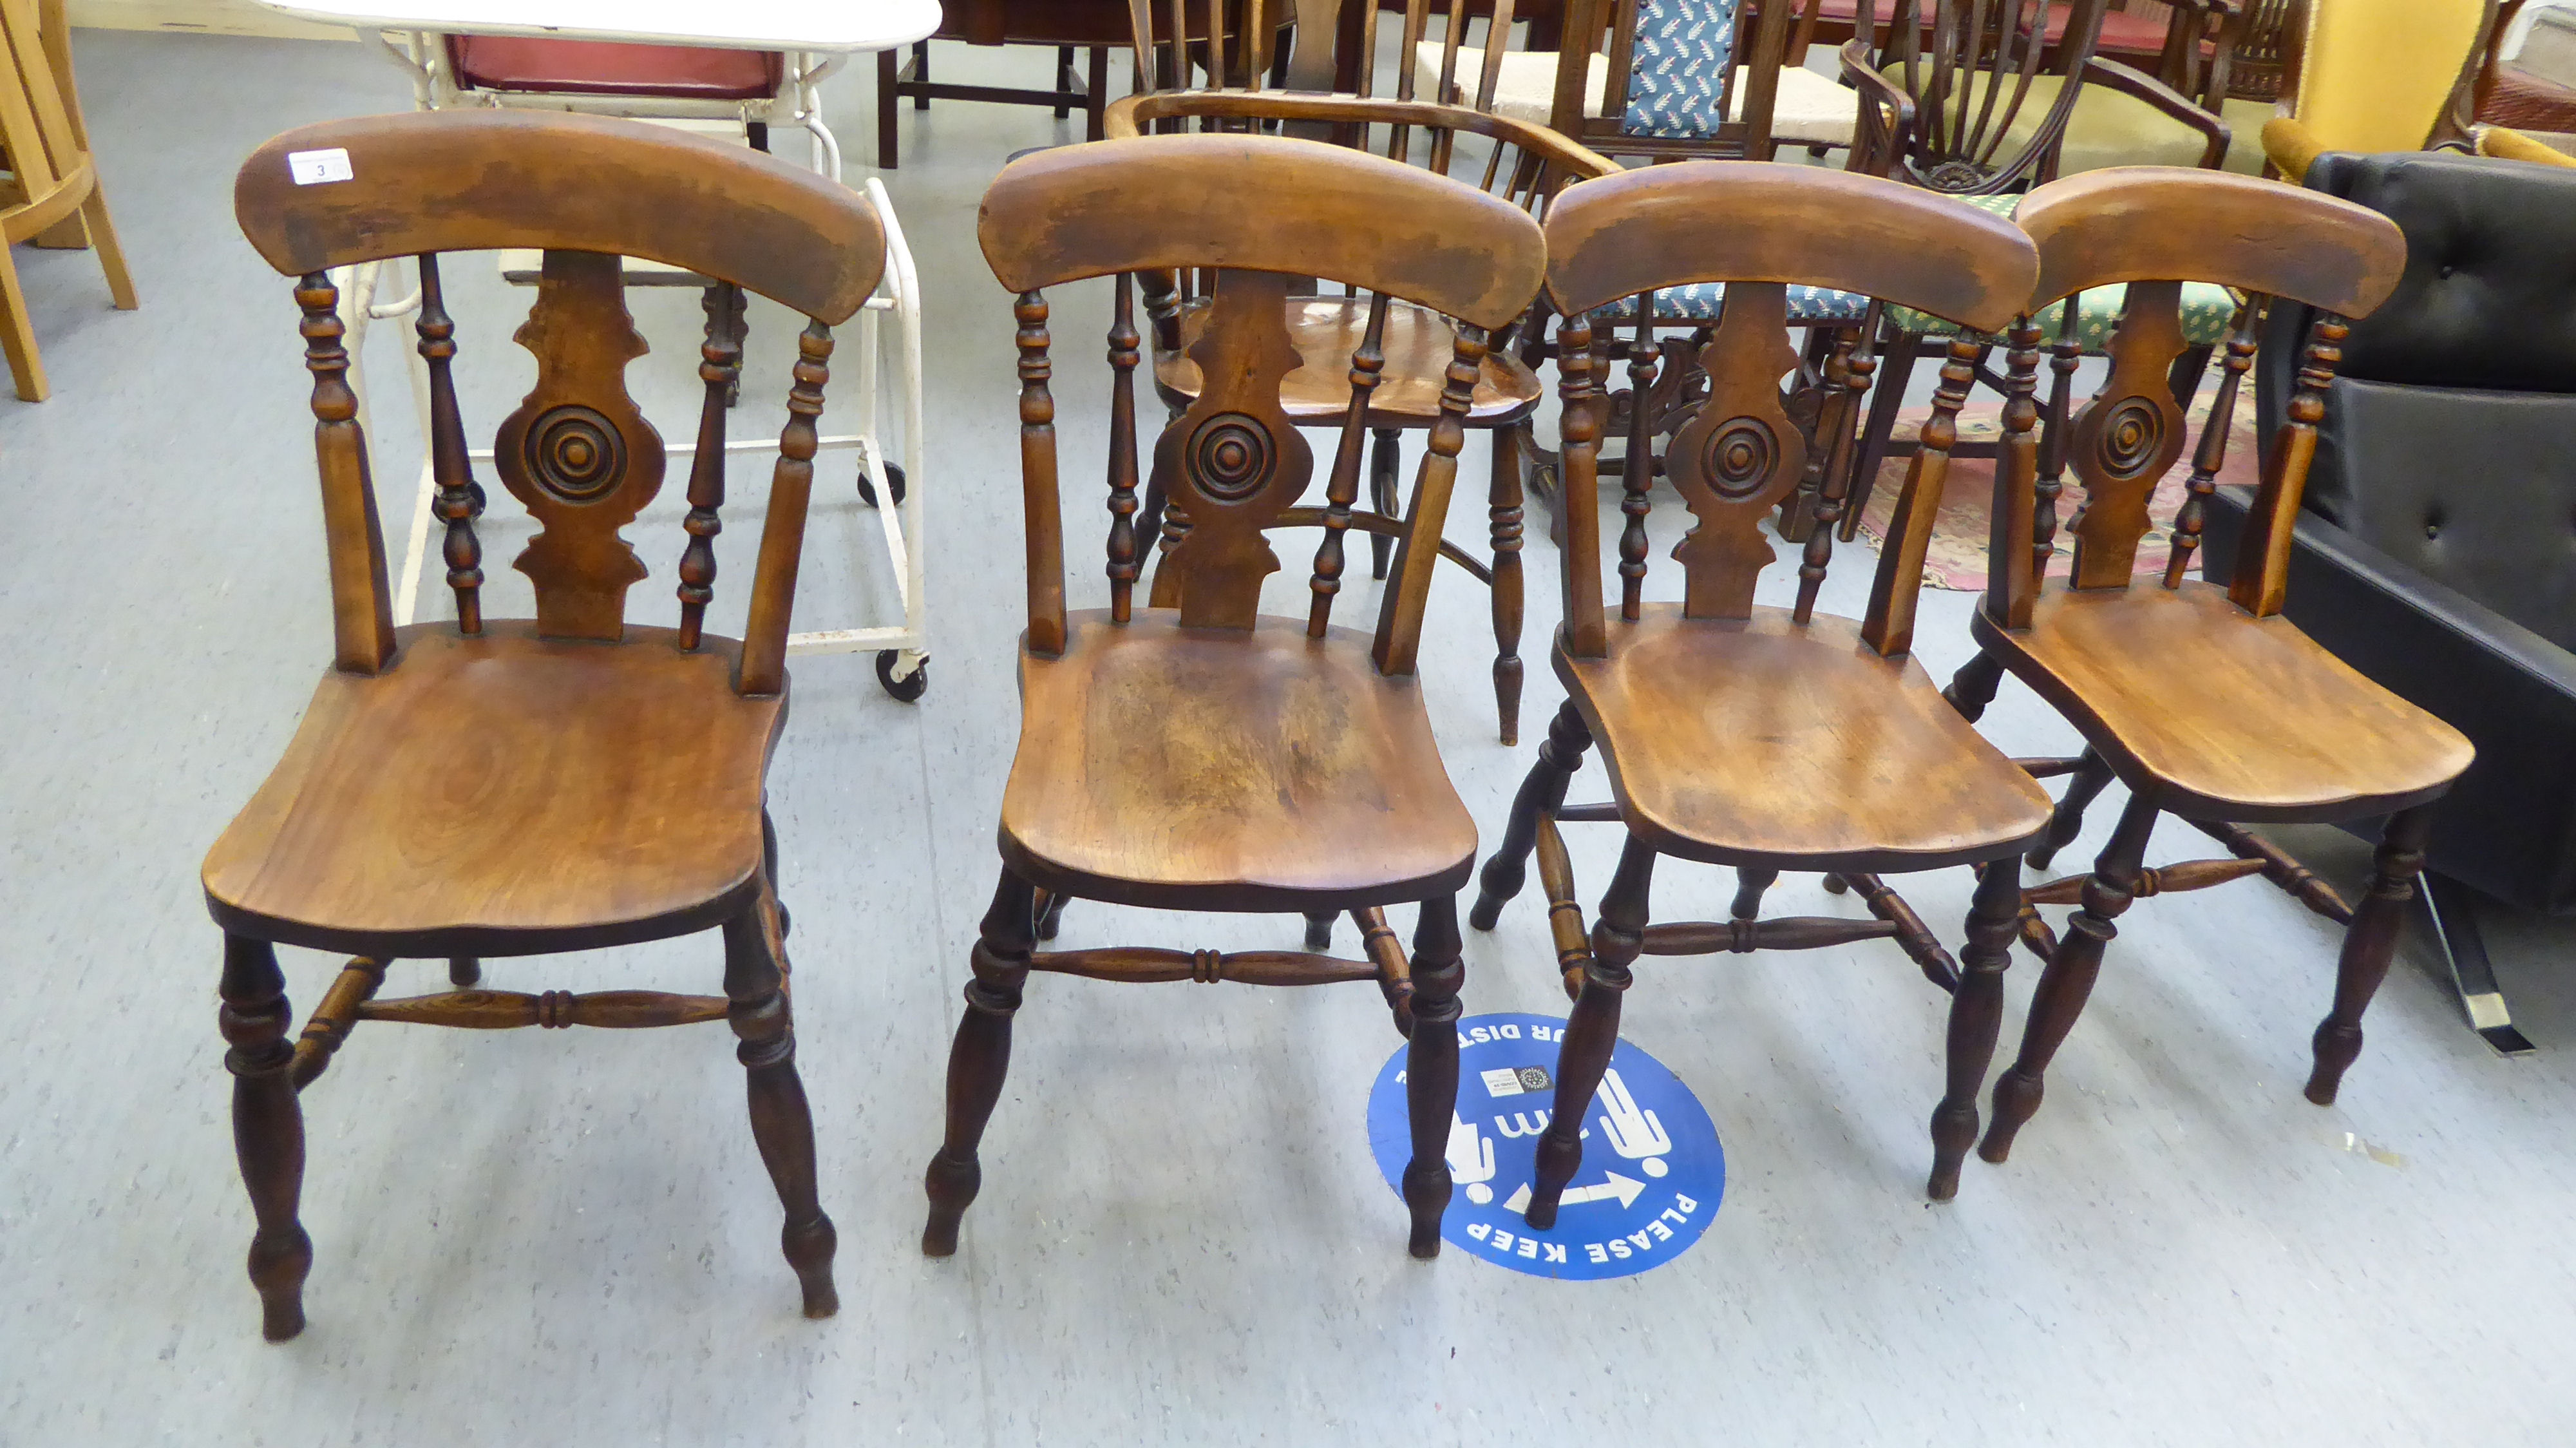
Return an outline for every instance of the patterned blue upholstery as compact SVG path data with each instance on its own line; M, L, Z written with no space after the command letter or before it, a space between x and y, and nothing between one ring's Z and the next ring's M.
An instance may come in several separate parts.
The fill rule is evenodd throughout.
M1787 321L1792 325L1843 323L1857 324L1863 319L1869 299L1859 294L1794 284L1787 287ZM1654 320L1658 322L1715 322L1719 316L1724 283L1695 283L1656 292ZM1598 322L1634 322L1636 309L1633 295L1596 310L1593 315Z
M1625 134L1674 139L1705 139L1716 133L1723 118L1718 109L1722 86L1731 69L1737 0L1639 0L1631 69L1622 128Z

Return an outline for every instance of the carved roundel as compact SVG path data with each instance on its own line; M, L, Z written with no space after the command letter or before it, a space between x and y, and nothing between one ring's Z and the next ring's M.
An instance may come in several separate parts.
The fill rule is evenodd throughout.
M2149 399L2132 396L2115 405L2099 432L2102 462L2107 471L2118 478L2132 477L2154 463L2161 451L2165 429L2164 413Z
M570 404L554 407L535 419L525 434L523 445L526 474L543 492L565 502L590 502L611 491L625 475L627 462L624 438L612 422L594 409Z
M1276 461L1271 433L1256 420L1238 412L1212 415L1192 435L1188 451L1193 479L1200 492L1218 501L1239 502L1258 493L1273 471Z
M1703 468L1711 488L1722 498L1735 501L1758 493L1769 480L1778 460L1777 438L1769 425L1748 415L1727 420L1711 431L1702 451Z

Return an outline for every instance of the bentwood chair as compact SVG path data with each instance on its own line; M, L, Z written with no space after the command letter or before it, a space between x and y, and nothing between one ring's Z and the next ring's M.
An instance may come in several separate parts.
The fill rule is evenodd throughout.
M1932 1118L1931 1196L1948 1199L1976 1130L1976 1097L1995 1042L2019 899L2017 859L2049 822L2046 793L1947 706L1910 651L1922 567L1974 346L1955 342L1862 620L1817 613L1842 484L1786 412L1779 382L1796 360L1785 340L1786 287L1793 279L1903 302L1983 331L2001 327L2024 301L2036 264L2028 241L2007 222L1947 198L1872 177L1750 162L1708 162L1631 173L1569 189L1548 219L1549 289L1571 332L1564 346L1564 620L1552 657L1568 696L1515 800L1502 843L1484 868L1470 923L1488 930L1521 886L1534 848L1573 1011L1559 1060L1554 1115L1539 1144L1528 1222L1546 1230L1582 1155L1581 1135L1615 1038L1636 957L1813 948L1892 937L1933 983L1951 993L1948 1086ZM1617 617L1604 617L1595 466L1603 409L1588 340L1590 315L1611 300L1704 281L1726 284L1724 312L1700 353L1711 391L1669 444L1665 469L1698 523L1671 551L1684 567L1681 603L1646 603L1645 449L1633 445L1625 469ZM1728 922L1649 923L1649 883L1659 856L1735 866L1740 882ZM1956 963L1878 873L1962 866L1985 867ZM1804 479L1818 480L1824 502L1800 556L1795 608L1755 605L1756 579L1775 558L1760 521ZM1616 822L1626 830L1623 854L1587 940L1559 823ZM1760 918L1761 896L1781 871L1813 871L1863 895L1874 918ZM1569 780L1596 741L1610 778L1612 803L1565 806ZM1845 393L1826 406L1839 419L1868 384L1866 359L1836 369Z
M981 1179L976 1149L1005 1079L1014 1016L1031 970L1117 981L1230 980L1284 986L1374 979L1407 1037L1412 1160L1402 1178L1415 1257L1434 1257L1452 1180L1444 1158L1456 1095L1460 952L1453 897L1472 869L1476 829L1444 773L1414 673L1424 611L1487 335L1519 318L1543 277L1539 226L1517 207L1427 172L1324 143L1251 135L1141 137L1041 152L1007 166L984 199L978 230L988 262L1016 300L1028 601L1020 664L1023 728L1001 807L999 884L981 926L948 1075L946 1139L927 1169L926 1254L948 1256ZM1457 320L1437 413L1372 636L1332 624L1361 472L1365 433L1395 308L1408 302ZM1066 611L1045 287L1117 276L1110 349L1107 610ZM1157 909L1350 915L1366 942L1362 962L1300 952L1117 948L1035 953L1040 892ZM1211 382L1149 443L1139 442L1133 395L1141 351L1132 273L1188 268L1210 270L1214 293L1189 355ZM1368 290L1363 330L1341 360L1300 348L1288 324L1287 291L1297 277L1347 280ZM1331 365L1348 380L1321 509L1304 504L1315 461L1280 390L1293 370ZM1261 582L1280 567L1265 529L1320 523L1305 619L1261 615ZM1135 521L1141 458L1190 521L1157 558L1141 608L1133 596L1145 563ZM1386 905L1420 903L1410 962L1383 917Z
M578 115L499 111L378 116L308 126L275 138L246 161L235 186L238 221L264 260L299 283L333 603L335 657L283 759L205 858L204 893L227 946L221 987L237 1149L258 1222L249 1261L272 1341L299 1333L311 1244L297 1216L305 1149L298 1096L364 1020L465 1027L643 1027L726 1021L740 1041L754 1136L786 1210L782 1242L810 1317L835 1312L833 1225L817 1203L812 1129L798 1073L763 777L786 711L785 654L832 334L876 285L886 245L865 199L809 172L666 128ZM705 633L725 487L723 447L699 447L690 470L677 629L626 624L626 592L649 573L620 532L661 489L665 448L622 382L627 363L645 352L621 299L621 256L679 266L806 313L741 641ZM330 268L416 255L444 554L458 619L397 628ZM442 302L441 252L542 248L542 282L518 341L537 358L534 388L499 427L494 471L542 526L513 564L535 586L534 620L486 620L475 519L484 509L452 380L456 329ZM724 994L480 990L481 959L601 948L721 929ZM353 955L295 1041L277 943ZM719 437L742 355L719 340L703 349L701 436ZM376 994L402 960L447 960L452 991L382 1000ZM345 149L349 179L298 186L290 155Z
M10 248L25 240L49 246L95 247L115 308L131 311L139 304L101 191L72 76L67 28L61 0L0 0L0 338L19 399L40 403L50 394Z
M1361 92L1354 95L1263 88L1275 29L1260 0L1251 0L1241 26L1219 28L1213 52L1193 44L1202 71L1241 83L1221 88L1149 92L1113 103L1106 122L1111 139L1156 132L1275 130L1416 164L1438 178L1475 177L1475 187L1524 212L1540 213L1561 184L1618 172L1617 164L1548 129L1465 104L1445 104L1417 94L1413 66L1397 68L1395 97L1373 95L1379 32L1373 24L1359 30ZM1489 562L1443 541L1440 552L1489 585L1496 654L1492 674L1501 742L1517 743L1521 688L1523 458L1534 447L1528 423L1543 397L1530 338L1542 320L1533 312L1500 329L1484 349L1465 426L1494 434L1488 490ZM1435 426L1456 329L1436 308L1401 299L1388 309L1366 424L1371 437L1368 508L1353 510L1351 526L1369 534L1372 576L1383 580L1398 536L1399 434ZM1281 402L1299 426L1340 427L1348 398L1337 358L1351 356L1371 315L1371 300L1350 289L1333 296L1301 286L1282 298L1294 347L1315 363L1291 372ZM1193 403L1203 383L1190 349L1213 311L1187 274L1140 277L1151 328L1152 379L1165 407L1176 414ZM1435 18L1451 53L1432 81L1489 87L1510 28L1507 2L1479 48L1462 52L1472 0L1443 0L1446 15L1435 15L1432 0L1407 0L1400 55L1411 55ZM1330 74L1331 15L1347 0L1302 0L1288 75L1295 86ZM1165 470L1156 468L1149 479L1140 524L1145 537L1176 541L1190 519L1166 510ZM1136 47L1141 74L1168 48L1179 17L1138 2Z
M1982 1156L1999 1163L2041 1102L2044 1070L2082 1010L2120 916L2136 897L2196 889L2259 873L2329 915L2331 891L2244 824L2387 819L2367 897L2349 915L2331 1011L2315 1031L2308 1099L2330 1105L2363 1040L2359 1020L2387 969L2421 863L2432 805L2472 761L2468 739L2328 653L2282 615L2295 522L2347 322L2374 310L2400 279L2406 245L2389 219L2345 201L2246 176L2139 168L2067 178L2028 195L2017 214L2042 256L2039 282L2013 335L2014 426L2027 427L2037 364L2034 314L2082 289L2125 284L2126 298L2103 389L2067 423L2066 451L2089 500L2076 519L2072 574L2061 587L2044 586L2039 563L2052 551L2057 522L2036 486L2032 449L2018 444L1998 472L1987 591L1971 624L1981 653L1952 679L1950 697L1974 719L2010 671L2079 729L2087 745L2032 863L2040 868L2077 833L2085 807L2115 777L2130 797L2092 872L2032 887L2032 904L2079 904L2062 942L2032 915L2027 938L2047 960L2016 1063L1999 1078ZM2285 422L2273 439L2225 587L2188 577L2243 376L2257 351L2255 315L2266 298L2318 308ZM2184 278L2219 282L2250 293L2173 527L2173 552L2160 582L2131 580L2153 490L2185 451L2185 421L2165 378L2184 345L2178 315ZM2232 858L2142 868L2150 834L2167 813L2218 839Z

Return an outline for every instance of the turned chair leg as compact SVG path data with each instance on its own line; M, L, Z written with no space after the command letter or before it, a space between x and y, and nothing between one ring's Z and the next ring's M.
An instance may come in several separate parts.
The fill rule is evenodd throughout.
M2004 666L1992 657L1981 652L1959 668L1943 692L1944 699L1964 718L1972 722L1978 721L1995 696L2004 673Z
M1515 428L1493 429L1490 487L1491 607L1497 654L1493 667L1493 681L1498 713L1500 743L1516 746L1524 667L1517 651L1523 630L1524 580L1522 561L1523 496Z
M1479 874L1479 895L1470 913L1470 925L1479 930L1493 930L1503 905L1520 891L1525 882L1528 860L1535 843L1539 819L1561 807L1569 783L1593 740L1577 707L1569 700L1558 711L1538 752L1538 758L1516 794L1502 840Z
M2112 769L2096 750L2088 746L2062 797L2053 809L2049 823L2039 843L2026 856L2031 869L2045 869L2058 851L2073 841L2080 832L2086 811L2112 779Z
M1986 864L1974 895L1966 927L1959 982L1952 995L1947 1029L1945 1094L1930 1119L1935 1159L1926 1193L1934 1201L1948 1201L1956 1195L1961 1167L1978 1134L1977 1098L1997 1046L2003 1006L2002 979L2017 932L2021 897L2019 857L2009 855Z
M479 958L471 956L452 956L449 963L449 975L452 987L460 990L473 988L480 983L482 974Z
M1036 897L1034 933L1036 940L1043 942L1055 940L1060 932L1060 922L1070 897L1053 891L1037 891Z
M1370 457L1370 476L1373 506L1376 512L1391 519L1401 519L1399 475L1399 430L1390 428L1372 429L1373 440ZM1385 535L1372 533L1370 539L1373 579L1382 581L1387 577L1393 540Z
M1331 910L1306 912L1304 916L1306 923L1303 948L1308 951L1318 952L1330 949L1337 912Z
M2025 1027L2025 1033L2015 1064L1998 1079L1993 1092L1993 1119L1978 1152L1989 1163L2006 1162L2016 1134L2042 1104L2044 1071L2085 1005L2109 941L2117 934L2113 923L2133 899L2143 855L2159 811L2148 796L2133 795L2082 889L2080 908L2070 917L2063 941L2043 971Z
M2416 894L2431 817L2431 805L2422 805L2392 814L2375 855L2372 880L2346 931L2339 958L2336 990L2331 1011L2315 1030L2312 1046L2314 1063L2304 1095L2316 1105L2333 1105L2344 1073L2358 1056L2364 1040L2360 1019L2388 971L2409 904Z
M1439 1255L1441 1222L1452 1193L1453 1180L1446 1156L1456 1104L1458 1073L1458 1040L1455 1024L1462 1011L1459 996L1464 974L1454 895L1444 894L1423 901L1413 941L1411 1011L1414 1027L1408 1038L1406 1076L1412 1156L1402 1175L1402 1192L1411 1216L1409 1251L1413 1257L1428 1260Z
M975 977L965 990L967 1009L956 1034L948 1067L946 1137L926 1170L925 1185L930 1205L922 1242L924 1255L943 1258L955 1253L960 1221L981 1187L977 1148L1000 1094L1008 1068L1013 1016L1020 1004L1034 941L1035 888L1004 868L969 961Z
M1730 919L1749 921L1758 919L1762 900L1766 891L1776 880L1780 872L1776 869L1745 866L1738 868L1738 889L1730 905Z
M771 899L765 891L758 903L723 924L728 1020L739 1041L737 1057L745 1068L749 1113L757 1146L785 1210L780 1245L799 1280L805 1317L826 1318L837 1312L838 1300L830 1271L837 1244L835 1227L819 1205L813 1127L806 1095L794 1063L796 1046L790 1002L784 988L787 966Z
M239 1168L252 1203L257 1228L248 1255L248 1274L262 1300L263 1336L274 1343L298 1336L305 1324L300 1294L312 1262L312 1246L298 1216L305 1152L302 1118L291 1073L294 1051L287 1034L293 1017L273 948L268 942L227 934L220 990L219 1028L229 1045L224 1064L234 1079L232 1117Z
M1553 1115L1537 1144L1531 1198L1524 1215L1531 1229L1543 1231L1554 1227L1562 1194L1581 1166L1583 1122L1617 1043L1622 997L1632 981L1630 966L1642 951L1655 851L1632 836L1627 839L1612 882L1601 902L1592 938L1592 956L1560 1047Z

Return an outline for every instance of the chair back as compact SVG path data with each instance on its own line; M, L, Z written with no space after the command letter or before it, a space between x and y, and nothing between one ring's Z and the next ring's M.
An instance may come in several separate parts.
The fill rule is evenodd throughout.
M2304 21L2293 28L2281 94L2286 107L2327 150L2359 152L2416 151L2467 134L2469 99L2493 24L2497 0L2303 0Z
M1427 167L1443 177L1459 174L1457 145L1462 134L1477 138L1483 164L1479 187L1533 210L1563 180L1610 173L1618 166L1544 127L1488 113L1513 28L1514 0L1406 0L1392 97L1376 92L1379 37L1375 5L1363 0L1132 0L1139 74L1164 80L1217 78L1201 88L1170 83L1113 104L1105 123L1106 135L1274 129L1292 137L1331 142ZM1270 88L1267 78L1281 68L1270 49L1279 30L1272 15L1294 8L1296 45L1284 66L1287 88ZM1182 50L1196 63L1187 78L1171 68L1173 34L1190 37ZM1438 51L1437 66L1413 63L1425 48ZM1346 7L1356 7L1361 25L1340 26ZM1333 91L1336 75L1353 77L1354 90ZM1336 52L1345 28L1356 55Z
M1790 0L1569 0L1550 127L1611 155L1771 159L1771 123L1781 69L1796 16ZM1605 56L1606 81L1596 90L1590 57ZM1614 109L1610 115L1597 114L1605 91Z
M2047 45L2048 0L1860 0L1856 39L1845 47L1846 64L1873 69L1908 100L1894 115L1876 99L1862 105L1851 169L1900 177L1928 189L1958 195L2006 193L2049 179L2100 30L2107 0L2073 0L2059 44ZM1876 29L1879 4L1888 4L1889 25ZM2053 88L2034 86L2043 73L2062 78ZM2025 122L2025 110L2037 108L2046 101L2036 120ZM1873 56L1869 36L1885 36Z
M482 630L480 547L473 528L486 497L473 478L452 375L455 327L445 308L438 260L443 252L527 248L544 252L536 300L516 339L538 359L535 387L497 429L494 470L542 527L513 564L534 584L540 635L614 642L623 639L625 591L649 573L620 532L661 488L664 443L624 389L625 366L648 350L624 307L620 257L641 257L711 278L710 310L739 308L737 289L758 293L806 314L752 592L738 685L745 695L779 691L833 326L856 312L877 284L886 252L880 223L863 197L796 167L666 128L566 113L491 110L380 115L306 126L275 138L245 161L234 188L238 223L266 262L299 282L333 589L338 667L373 674L392 662L396 644L367 448L358 425L331 268L415 255L420 267L419 351L428 364L432 465L460 631ZM688 540L679 563L680 647L697 648L716 573L713 545L723 499L725 401L740 373L741 348L721 331L701 351L705 395L689 489ZM315 171L333 161L344 179Z
M1475 381L1489 335L1526 311L1543 280L1544 244L1536 222L1510 203L1413 167L1322 143L1252 134L1141 137L1042 151L1008 165L985 195L977 232L996 278L1016 294L1028 600L1027 649L1058 656L1067 633L1046 287L1107 275L1118 278L1108 348L1111 370L1107 568L1114 620L1127 622L1144 557L1133 523L1141 457L1171 500L1148 606L1177 609L1183 626L1252 630L1263 580L1281 566L1264 530L1320 524L1325 529L1310 581L1309 635L1325 636L1360 478L1368 402L1380 369L1388 299L1414 301L1459 323L1439 408L1379 613L1373 656L1382 674L1410 675ZM1288 287L1300 276L1344 282L1371 294L1366 334L1349 361L1351 388L1321 511L1297 507L1314 474L1312 451L1281 408L1280 382L1304 362L1286 333ZM1188 350L1205 380L1196 400L1142 451L1135 422L1134 373L1141 357L1132 306L1132 274L1195 270L1213 277L1208 321Z
M9 174L0 185L0 245L36 234L75 212L96 184L94 166L75 94L66 81L70 71L62 4L55 0L0 0L0 153L5 153Z
M2406 263L2406 241L2388 218L2347 201L2250 177L2194 169L2141 167L2090 172L2042 187L2023 200L2016 217L2040 252L2039 281L2011 337L2009 390L2024 424L2034 415L2023 403L2036 384L2038 330L2030 316L2089 288L2126 284L2126 303L2109 347L2110 372L2100 391L2069 421L2065 454L2087 496L2075 520L2072 589L2128 588L2155 486L2179 459L2186 444L2186 420L2167 379L2184 347L2179 312L2183 282L2217 283L2244 294L2221 380L2177 517L2164 587L2181 587L2225 450L2239 386L2257 351L2257 320L2267 299L2316 308L2287 421L2272 441L2229 591L2239 605L2260 616L2278 612L2285 594L2291 534L2348 319L2369 314L2391 293ZM2009 464L1998 468L1987 612L2008 628L2027 625L2055 524L2037 513L2034 453L2026 443L2007 450Z
M1779 379L1798 373L1800 357L1786 343L1786 287L1793 282L1858 293L1944 317L1975 333L1999 330L2023 304L2038 261L2029 241L2011 223L1968 205L1876 177L1754 162L1717 162L1634 171L1567 190L1547 219L1549 295L1567 320L1561 332L1565 648L1579 658L1607 651L1598 550L1597 453L1604 409L1588 313L1635 294L1639 316L1651 317L1656 289L1711 281L1725 285L1722 317L1699 348L1709 392L1663 450L1665 470L1698 523L1672 550L1685 569L1685 617L1720 620L1749 618L1758 574L1775 558L1760 521L1803 481L1818 487L1825 508L1839 508L1847 482L1845 460L1808 439L1845 439L1872 366L1844 337L1826 371L1836 387L1811 435L1790 418ZM1977 348L1965 340L1954 346L1905 486L1863 625L1863 639L1885 656L1907 653L1925 553ZM1641 617L1653 448L1641 427L1629 450L1619 554L1621 618ZM1830 558L1833 514L1822 511L1802 553L1796 621L1809 620Z

